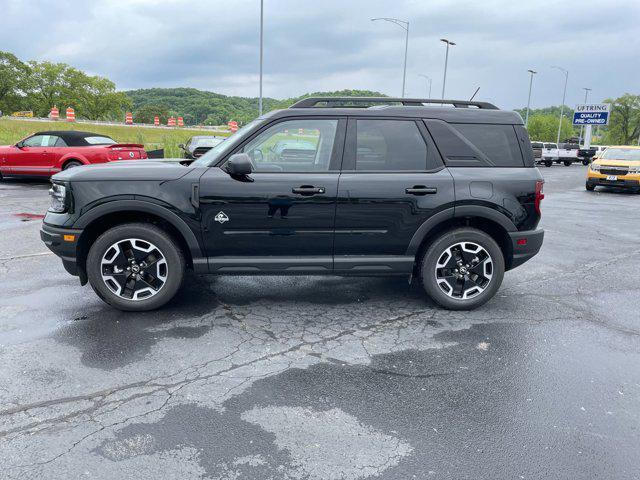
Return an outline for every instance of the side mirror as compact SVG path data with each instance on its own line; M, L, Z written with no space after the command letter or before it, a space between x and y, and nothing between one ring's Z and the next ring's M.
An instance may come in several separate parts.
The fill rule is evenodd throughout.
M251 160L248 154L244 153L239 153L231 156L227 162L226 166L226 170L229 175L236 176L243 176L251 174L253 167Z
M180 143L178 146L178 148L185 150L186 148L184 143Z
M24 141L20 141L15 144L15 145L17 148L22 149L24 146Z

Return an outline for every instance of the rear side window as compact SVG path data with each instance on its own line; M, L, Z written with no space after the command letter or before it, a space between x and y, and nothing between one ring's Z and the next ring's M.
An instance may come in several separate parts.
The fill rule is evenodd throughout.
M414 120L358 119L349 124L354 128L348 136L353 139L351 150L353 155L347 155L347 159L343 169L349 170L354 169L360 172L402 172L435 170L442 167L442 163L431 140L426 142L422 132ZM423 127L424 135L429 136Z
M423 171L427 169L427 146L415 122L408 120L364 120L358 119L356 127L356 155L355 170L360 171Z
M524 163L517 136L513 125L475 124L449 124L441 120L424 120L448 167L524 167ZM533 158L533 153L529 144L528 148ZM530 143L527 135L526 142Z
M469 124L453 124L453 127L459 132L478 150L483 154L485 162L487 159L493 166L502 167L520 167L524 166L518 140L513 125Z

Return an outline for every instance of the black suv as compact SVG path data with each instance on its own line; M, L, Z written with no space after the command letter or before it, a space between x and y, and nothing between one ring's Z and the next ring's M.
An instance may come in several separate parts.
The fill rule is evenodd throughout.
M176 294L182 283L185 270L222 275L398 275L420 278L429 297L447 309L472 309L489 300L499 288L505 271L524 263L540 250L544 232L538 229L543 180L535 165L531 144L520 115L483 102L380 98L307 98L284 110L270 112L249 124L188 166L158 161L126 161L76 168L56 174L52 179L51 204L40 233L43 240L61 259L66 270L90 285L103 300L121 310L148 310L162 306Z

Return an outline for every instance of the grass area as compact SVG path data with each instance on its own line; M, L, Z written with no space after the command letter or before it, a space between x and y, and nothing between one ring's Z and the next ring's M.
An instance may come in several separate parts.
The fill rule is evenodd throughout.
M88 131L106 135L121 143L136 143L143 144L147 150L165 148L165 157L181 157L181 150L177 147L181 143L185 143L193 135L214 135L213 132L183 128L172 129L134 126L93 125L80 123L76 124L59 121L40 121L12 120L0 117L0 145L14 144L21 139L37 131L52 130L73 130ZM222 136L227 134L215 132L215 136Z

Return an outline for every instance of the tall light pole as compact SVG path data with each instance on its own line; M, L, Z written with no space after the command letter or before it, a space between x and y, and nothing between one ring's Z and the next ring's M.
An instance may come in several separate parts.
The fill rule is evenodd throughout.
M564 73L565 77L564 87L562 100L560 114L559 125L557 135L557 144L559 144L563 114L565 100L566 96L566 92L569 72L565 69L561 67L557 66L552 66L551 68L557 69Z
M533 76L538 73L530 68L528 71L530 74L530 80L528 98L526 113L525 126L526 127L528 126L528 122L530 110L530 105L532 89L532 86Z
M428 96L427 98L431 99L432 81L431 77L428 76L423 74L418 74L419 77L425 78L428 82Z
M446 43L446 52L445 57L444 74L443 79L442 94L441 99L444 100L445 92L446 81L447 71L448 62L449 48L450 46L454 46L457 44L453 42L443 38L439 40L445 43Z
M259 64L260 62L259 69L259 116L261 116L263 112L263 4L264 0L260 0L260 39L259 58L260 56Z
M589 92L593 89L585 87L584 87L581 89L585 90L585 95L584 102L586 105L587 101ZM584 136L583 135L583 131L584 127L585 126L581 125L580 132L580 141L583 141Z
M403 72L402 89L402 97L405 98L406 73L407 63L408 46L409 36L409 23L410 22L394 18L382 17L384 18L374 18L370 21L377 21L381 20L396 24L400 27L405 30L405 39L404 62Z

